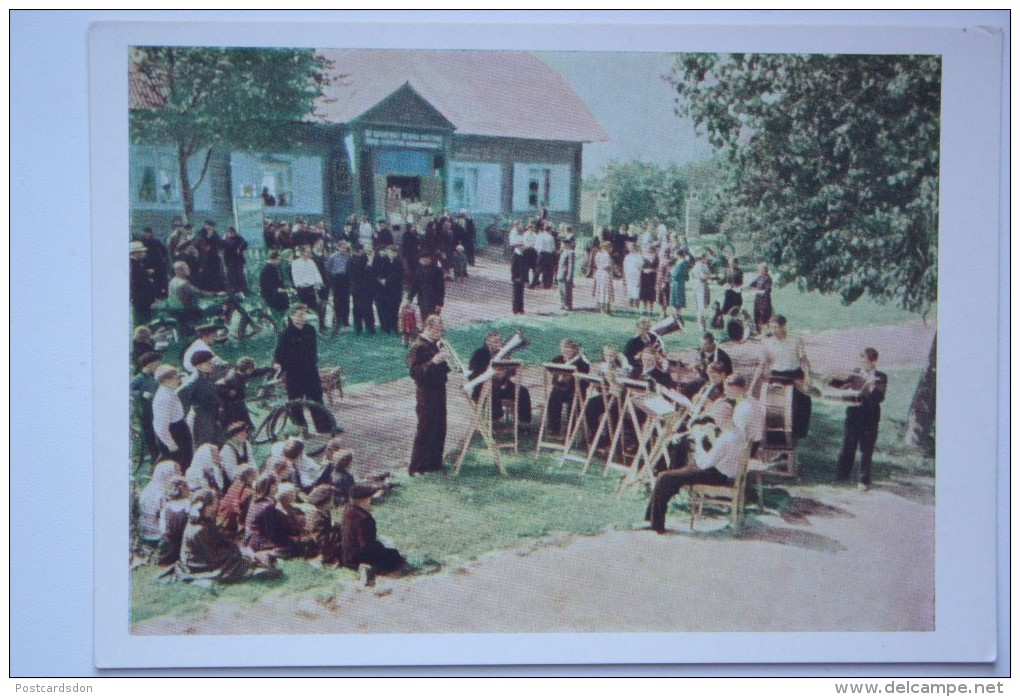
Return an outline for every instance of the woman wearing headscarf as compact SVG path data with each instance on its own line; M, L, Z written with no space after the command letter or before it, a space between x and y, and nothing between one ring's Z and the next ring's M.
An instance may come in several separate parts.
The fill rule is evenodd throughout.
M249 508L245 523L245 544L256 552L269 550L282 557L295 556L298 552L297 538L301 531L301 527L294 525L291 518L277 505L277 480L271 473L265 473L258 478L253 485L255 497ZM292 490L292 486L288 485L288 490Z
M241 531L252 501L255 495L253 484L256 474L255 468L246 464L239 472L219 503L217 511L217 525L223 535L229 539L236 539Z
M235 583L243 580L259 567L273 568L275 560L272 555L255 553L250 550L242 548L222 536L215 523L216 503L214 493L203 490L193 497L189 513L189 519L183 535L179 560L173 569L174 578L183 581L218 581L222 583Z
M160 512L159 525L161 536L158 547L157 560L158 565L166 565L173 564L178 561L184 533L188 522L190 505L189 497L190 492L184 477L175 477L170 483L168 492Z
M207 489L211 491L218 497L225 491L225 477L220 464L219 448L211 443L205 443L196 451L186 475L189 488L193 491L198 491L202 489Z
M172 460L163 460L155 465L151 479L139 495L138 500L138 528L142 540L154 543L159 541L161 534L159 523L160 513L168 493L171 482L181 475L178 463Z

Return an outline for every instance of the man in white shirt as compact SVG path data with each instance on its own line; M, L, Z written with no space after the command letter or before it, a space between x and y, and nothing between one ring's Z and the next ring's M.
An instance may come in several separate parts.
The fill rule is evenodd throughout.
M528 284L530 288L535 288L539 285L538 264L537 266L538 255L536 247L537 236L534 223L528 223L522 235L523 241L522 251L527 273L529 277Z
M812 404L811 399L807 391L810 384L811 367L802 338L788 333L786 317L774 314L769 325L772 335L764 340L762 355L752 385L758 385L763 376L771 383L789 384L793 385L792 430L795 438L801 438L806 435L809 427Z
M662 471L657 477L651 500L646 511L645 518L657 533L664 534L666 514L669 502L682 488L691 484L730 485L747 466L749 455L745 434L733 423L733 408L727 400L719 400L713 406L710 413L718 430L718 436L709 450L705 451L698 446L693 456L683 468Z
M535 244L538 257L537 263L541 278L542 287L549 290L552 286L555 261L556 241L553 235L547 227L543 227L541 231L536 235Z
M157 437L161 458L174 460L180 464L182 471L190 466L193 450L192 436L186 420L183 405L176 391L181 385L181 379L176 369L172 366L164 364L156 369L154 376L159 386L153 398L153 429Z
M293 285L296 290L298 296L304 304L313 309L320 316L320 328L322 324L322 313L318 295L319 289L323 287L324 283L322 276L308 246L302 246L299 255L291 262L291 272Z
M755 455L763 437L765 421L764 409L760 402L747 394L747 380L741 375L730 375L726 380L724 386L725 398L734 403L733 420L738 430L743 433L747 441L751 456Z
M221 372L225 373L224 368L229 365L215 354L210 345L214 340L218 330L216 325L206 324L196 328L197 337L188 347L182 357L182 365L192 378L196 375L197 370L193 362L193 357L197 352L202 351L212 353L214 366Z

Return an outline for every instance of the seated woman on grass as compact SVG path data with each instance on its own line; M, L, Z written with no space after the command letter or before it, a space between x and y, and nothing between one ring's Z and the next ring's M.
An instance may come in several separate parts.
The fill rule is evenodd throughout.
M186 480L182 477L176 477L171 480L165 500L160 512L159 521L159 526L161 534L157 550L157 563L162 566L173 564L178 560L181 548L184 533L189 519L190 501L190 493Z
M138 500L138 532L142 541L152 544L158 543L161 537L161 533L159 523L160 513L164 505L172 481L181 475L178 463L172 460L163 460L155 465L151 479L139 495Z
M276 556L285 557L295 556L300 552L297 539L301 532L302 526L288 515L278 504L276 497L278 486L276 477L269 473L265 473L256 480L253 486L255 497L249 508L245 523L245 544L255 551L272 551ZM293 485L288 485L288 491L293 492Z
M237 583L255 574L261 569L275 570L275 557L271 554L254 552L224 538L215 525L215 494L205 489L192 498L188 524L184 531L179 560L170 572L175 580L207 584L215 581L223 583Z

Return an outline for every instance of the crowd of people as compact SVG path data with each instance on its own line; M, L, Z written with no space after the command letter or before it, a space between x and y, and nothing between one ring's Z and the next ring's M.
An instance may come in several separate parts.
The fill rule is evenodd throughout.
M136 501L139 537L173 578L236 581L256 573L272 573L276 557L316 556L352 567L367 563L380 572L405 572L408 566L399 553L380 544L368 505L381 489L372 483L356 484L349 472L352 456L335 437L317 459L310 456L300 438L277 444L270 457L257 468L249 440L254 426L245 402L246 384L258 370L252 357L225 362L215 352L216 324L204 324L200 297L249 294L245 242L232 227L221 240L211 220L197 230L178 221L164 245L148 227L131 245L131 298L135 322L132 390L152 468L151 479ZM658 220L640 226L606 230L587 249L581 272L591 277L598 309L613 312L616 284L621 281L628 306L642 316L635 335L624 347L603 346L601 362L589 362L576 341L565 339L552 363L602 375L610 382L626 379L681 393L693 403L692 419L711 419L723 436L711 453L696 457L697 449L682 437L670 448L669 469L658 474L646 518L661 533L669 499L686 484L731 481L743 458L754 455L761 439L761 407L748 390L766 380L808 385L811 369L802 341L787 332L785 318L773 314L771 276L763 263L748 284L737 258L724 259L707 249L696 256ZM318 337L350 328L357 332L399 334L408 347L407 366L415 385L417 426L409 468L412 475L445 470L446 396L452 350L444 341L442 313L447 283L466 277L475 262L474 222L464 213L406 218L403 225L352 217L336 237L322 224L265 220L264 240L270 251L258 276L258 294L283 325L270 369L282 374L289 401L323 404L323 391L318 369ZM559 290L561 309L573 310L576 241L570 224L555 225L545 218L512 224L507 235L514 314L524 314L524 289ZM857 448L862 451L861 482L867 484L886 378L875 370L877 352L868 348L866 365L847 380L864 385L866 400L848 413L839 477L849 476ZM703 339L694 365L671 362L652 326L652 315L674 316L681 324L691 282ZM160 300L194 328L178 367L156 350L145 327ZM753 379L734 374L732 362L709 329L722 329L733 340L762 335L763 358ZM501 419L503 405L512 398L520 424L532 423L532 397L510 371L496 371L492 416ZM572 376L554 375L546 399L544 429L559 434L578 385ZM468 363L469 380L484 373L505 342L499 332L490 332ZM583 415L589 434L619 405L604 397L590 400ZM805 389L795 390L793 426L797 438L806 435L811 405ZM328 409L311 409L316 433L336 436L341 432ZM306 432L305 410L300 405L289 413L294 424ZM723 285L722 305L712 306L711 282ZM743 292L754 293L753 316L744 308Z

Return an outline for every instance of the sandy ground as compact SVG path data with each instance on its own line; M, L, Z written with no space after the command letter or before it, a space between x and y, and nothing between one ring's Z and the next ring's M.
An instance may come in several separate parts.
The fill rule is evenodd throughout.
M466 566L431 575L398 580L380 579L376 588L342 587L331 593L281 599L270 593L258 602L258 612L222 601L188 617L157 617L133 626L135 634L646 631L921 631L934 629L934 481L914 476L904 481L887 481L868 492L825 486L783 486L795 499L781 517L774 512L759 514L752 503L747 525L739 538L732 538L722 518L705 519L691 532L686 518L675 515L669 521L672 534L659 536L645 530L609 531L596 536L557 535L489 555ZM348 444L356 450L356 474L406 470L414 424L409 422L405 437L380 442L379 435L393 433L394 414L414 414L413 384L407 378L380 385L350 387L338 413ZM852 363L863 344L876 346L886 367L925 365L934 327L916 324L821 332L804 338L816 372L826 373ZM450 285L444 315L449 325L504 318L510 299L504 266L482 259L469 282ZM450 381L448 454L456 453L467 429L469 406L455 381ZM528 313L553 314L560 312L556 291L527 291ZM536 410L541 403L541 369L532 367L523 378L532 387ZM754 344L725 347L738 362L758 351ZM581 279L575 294L579 310L590 300L589 280Z

